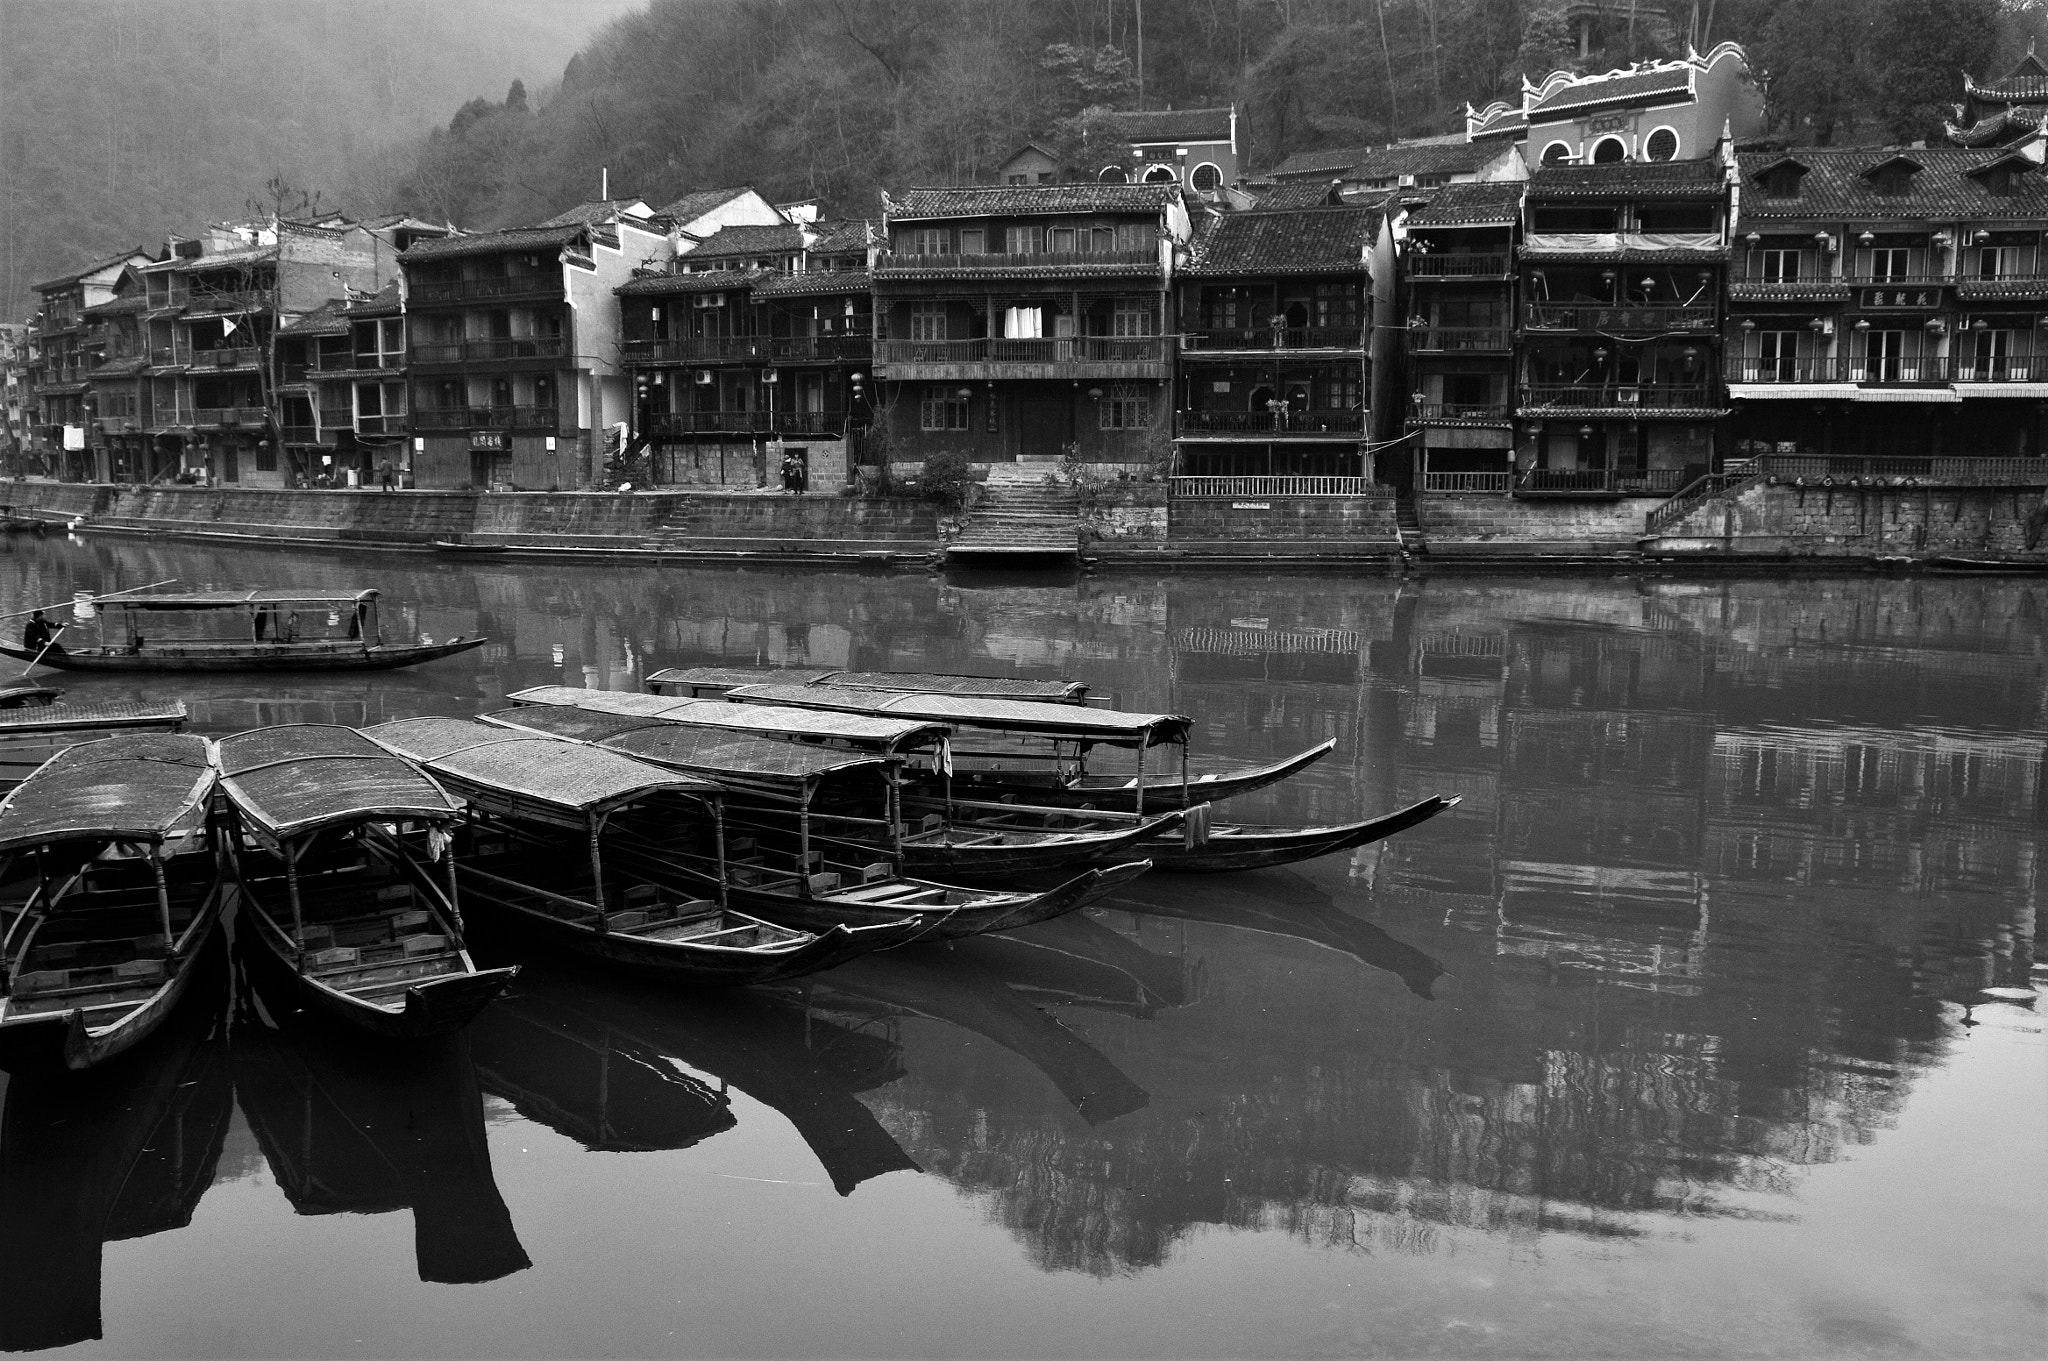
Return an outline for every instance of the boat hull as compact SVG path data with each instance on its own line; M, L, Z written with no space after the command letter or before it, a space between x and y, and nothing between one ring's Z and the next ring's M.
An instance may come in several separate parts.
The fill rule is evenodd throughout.
M972 843L904 840L901 859L904 870L910 877L972 882L1102 863L1129 853L1133 858L1150 854L1150 846L1163 843L1185 816L1181 809L1125 827L1077 832L1037 831L991 825L985 829L995 835L1022 838L1012 842ZM949 831L948 835L976 832L978 824L967 820ZM1142 843L1148 849L1134 850Z
M0 1069L13 1073L83 1071L105 1063L144 1042L164 1024L189 989L217 928L222 889L216 884L203 910L207 919L169 979L148 1000L115 1025L95 1033L86 1023L82 1009L0 1017Z
M942 941L1019 928L1073 912L1143 874L1150 866L1143 860L1097 870L1088 870L1047 891L991 903L944 907L905 906L892 908L886 903L867 903L829 894L807 897L735 884L729 889L735 903L752 914L781 925L815 931L854 926L872 928L912 911L924 915L924 927L906 941Z
M267 644L227 649L158 650L147 647L137 652L94 649L50 651L42 655L39 664L62 670L89 672L308 672L387 670L430 661L478 648L488 639L478 638L449 643L312 649L293 644ZM0 643L0 655L36 663L37 653L12 645Z
M954 794L978 800L1010 798L1040 806L1117 809L1138 807L1138 792L1135 778L1088 776L1062 786L1035 781L1010 771L961 771L952 778ZM1336 744L1331 740L1275 763L1191 777L1184 787L1176 777L1163 773L1148 779L1142 797L1149 809L1182 808L1241 795L1286 780L1329 754ZM943 788L927 777L920 792L938 796Z
M1189 847L1183 838L1165 837L1142 843L1137 849L1153 859L1155 869L1169 873L1213 873L1239 871L1291 864L1373 843L1420 824L1458 804L1459 798L1432 797L1382 817L1349 824L1309 827L1226 826L1212 829L1205 843Z
M396 1012L368 1004L309 979L278 953L266 932L257 931L238 937L238 942L256 934L264 939L246 951L275 983L289 990L290 999L302 1010L334 1026L382 1040L399 1041L424 1039L462 1029L487 1005L501 995L518 974L517 965L436 977L405 989L405 1006Z

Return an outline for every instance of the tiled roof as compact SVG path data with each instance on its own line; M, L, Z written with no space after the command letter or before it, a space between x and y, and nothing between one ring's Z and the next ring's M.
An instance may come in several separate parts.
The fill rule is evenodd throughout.
M400 261L408 263L429 260L449 259L526 250L557 250L584 237L589 229L581 223L554 227L525 227L418 242L400 255Z
M94 380L136 376L151 364L146 356L135 357L109 360L95 367L91 374Z
M1715 196L1722 186L1724 170L1717 161L1709 159L1657 162L1622 162L1592 165L1555 165L1535 167L1528 187L1531 201L1673 198L1697 199Z
M211 252L196 256L186 257L181 256L140 266L140 272L163 274L181 272L198 272L277 258L280 248L275 245L250 245L231 250Z
M1109 121L1126 141L1136 144L1203 142L1226 142L1230 140L1232 109L1227 106L1218 108L1134 111L1115 114Z
M638 198L617 198L584 202L537 225L544 227L557 227L575 225L594 225L607 222L622 215L621 209L642 203ZM634 220L627 213L626 220Z
M1595 105L1644 102L1691 91L1692 67L1683 63L1675 63L1669 66L1646 71L1625 71L1575 80L1530 103L1527 110L1531 121L1554 121L1567 115L1569 111Z
M779 274L761 281L753 287L755 297L802 296L867 292L872 284L868 269L832 271L813 270L797 274Z
M350 327L343 313L344 303L343 299L329 299L316 308L280 326L277 334L282 337L306 337L348 334Z
M2044 109L2036 107L2016 106L1979 120L1966 128L1945 120L1944 131L1950 140L1967 147L1980 147L2000 144L2018 139L2040 129L2044 122Z
M1327 180L1311 179L1274 185L1258 194L1258 208L1268 210L1288 210L1341 205L1341 200L1337 186Z
M1276 179L1289 179L1313 175L1331 178L1342 176L1361 159L1373 151L1373 146L1357 146L1324 148L1292 153L1269 173Z
M754 269L709 271L699 273L652 275L634 279L614 290L616 295L624 297L663 296L743 290L775 277L772 271Z
M64 288L76 283L87 276L114 265L127 261L137 254L147 257L148 252L138 247L132 250L124 251L99 259L72 272L31 286L31 291L49 292Z
M702 242L686 254L692 260L739 256L758 256L766 254L794 254L803 247L803 230L793 222L767 225L728 225L706 237Z
M102 303L81 309L81 317L105 317L138 313L148 310L146 295L139 289L135 289Z
M1370 152L1353 166L1348 177L1369 180L1413 174L1474 173L1503 153L1495 146L1461 141L1454 143L1431 141L1393 144Z
M1408 228L1463 226L1511 225L1518 221L1524 184L1518 182L1476 182L1446 185L1434 191L1429 204L1408 218Z
M1965 73L1964 89L1967 96L1989 101L2028 102L2048 101L2048 70L2030 53L2014 70L2001 79L1979 83Z
M370 297L351 300L344 309L350 317L392 316L398 315L404 310L398 284L395 280L385 285Z
M1178 184L1126 184L1076 183L1040 186L981 186L913 188L893 204L892 216L896 221L966 217L1088 213L1159 213L1177 199Z
M815 253L848 253L858 250L864 252L870 241L870 233L879 233L879 224L866 219L855 218L851 219L821 220L813 224L813 229L819 236L810 249Z
M1489 114L1486 110L1477 111L1478 121L1473 125L1469 135L1474 139L1497 136L1513 131L1527 130L1527 116L1520 106L1490 107L1494 110Z
M1315 208L1289 211L1253 210L1210 219L1194 244L1185 274L1212 277L1262 274L1359 273L1366 269L1364 258L1377 237L1384 217L1377 209Z
M1753 177L1787 157L1777 153L1738 153L1738 164L1744 181L1741 206L1743 220L1802 220L1815 218L1880 219L2048 219L2048 173L2037 169L2014 179L2012 195L1993 195L1971 172L2010 158L2011 153L2000 149L1924 148L1801 148L1795 152L1796 161L1808 168L1795 199L1766 198ZM1904 155L1924 167L1911 180L1907 194L1883 195L1865 175L1871 168Z
M658 214L684 225L749 192L752 186L744 185L693 191L658 209Z

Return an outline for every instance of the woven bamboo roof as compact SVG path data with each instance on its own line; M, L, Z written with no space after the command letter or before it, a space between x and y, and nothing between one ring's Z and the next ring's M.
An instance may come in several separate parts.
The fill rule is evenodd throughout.
M221 739L215 748L226 795L252 823L276 839L335 824L371 820L453 821L462 808L416 767L352 729L336 725L300 724L258 729Z
M38 732L74 731L84 729L147 726L182 726L189 715L184 703L176 700L168 702L138 702L116 701L77 704L64 702L0 711L0 733L15 737Z
M660 719L559 705L524 703L513 707L480 715L478 720L491 725L580 741L598 742L621 733L661 726Z
M1081 682L941 673L831 670L799 668L751 667L696 667L663 669L646 677L649 686L675 685L705 688L750 685L829 685L906 693L937 693L1078 702L1089 688Z
M637 761L623 754L565 740L525 734L468 720L422 718L395 721L364 729L365 735L463 789L478 789L551 808L589 814L665 792L715 798L720 791L715 784Z
M375 588L345 593L257 589L229 592L156 593L115 596L96 600L100 608L159 609L190 609L233 608L256 604L285 605L308 605L326 608L349 606L377 598L378 592Z
M217 778L204 739L180 734L124 734L72 747L48 761L0 802L0 851L70 841L161 843L171 831L199 820Z
M1187 741L1193 721L1185 716L1123 712L1075 705L953 695L913 694L823 686L748 686L732 690L726 698L744 704L771 704L920 719L928 722L1116 745L1145 746Z
M563 686L539 686L507 696L522 705L568 706L594 712L636 716L676 724L748 732L785 739L838 740L856 744L889 747L935 743L946 735L944 726L912 718L882 717L790 707L733 704L718 700L596 691Z
M480 715L482 723L588 743L715 781L723 786L799 797L818 779L843 771L867 769L879 773L888 767L890 759L875 754L810 745L746 733L681 725L660 720L563 707L530 704ZM721 705L739 711L747 706Z

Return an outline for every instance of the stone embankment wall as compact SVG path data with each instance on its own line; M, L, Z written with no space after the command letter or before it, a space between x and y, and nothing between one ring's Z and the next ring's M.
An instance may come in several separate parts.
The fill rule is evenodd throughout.
M937 522L930 504L901 498L663 493L644 494L422 492L132 488L30 482L0 489L0 497L55 523L80 518L91 531L287 544L430 548L439 540L520 549L597 554L727 555L748 554L796 558L846 554L921 558L937 548Z
M1866 557L1952 555L2048 560L2048 504L2039 488L1880 487L1823 489L1754 483L1730 497L1706 501L1645 546L1653 554L1678 556Z
M1238 559L1248 557L1302 558L1393 557L1400 549L1392 499L1346 497L1170 498L1163 483L1090 491L1080 507L1082 553L1108 559L1140 559L1148 556Z
M1534 554L1597 555L1636 551L1650 509L1662 503L1662 498L1624 498L1617 500L1533 500L1494 495L1431 495L1420 497L1418 507L1422 529L1432 556L1526 556Z

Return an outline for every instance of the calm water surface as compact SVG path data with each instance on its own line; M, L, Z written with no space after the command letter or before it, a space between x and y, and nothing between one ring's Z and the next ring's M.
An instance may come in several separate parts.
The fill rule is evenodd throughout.
M1202 753L1269 758L1335 737L1334 756L1230 815L1285 822L1362 817L1436 792L1464 794L1458 810L1385 844L1287 871L1146 881L1101 908L1010 936L894 952L783 989L693 996L532 961L517 990L461 1039L399 1059L303 1032L221 977L144 1056L95 1082L12 1081L0 1126L0 1346L99 1355L682 1355L2033 1356L2042 1342L2048 1086L2035 960L2048 784L2048 586L2020 580L1150 577L1047 581L440 563L14 538L0 561L5 608L177 576L185 585L382 586L411 631L491 635L482 652L393 675L333 680L196 679L184 693L200 731L473 712L537 682L634 689L646 669L709 661L1081 676L1125 706L1193 713ZM66 680L75 700L165 693L115 676Z

